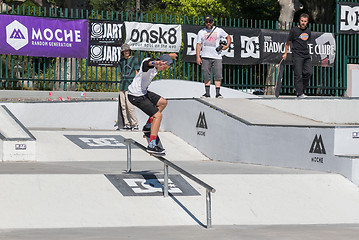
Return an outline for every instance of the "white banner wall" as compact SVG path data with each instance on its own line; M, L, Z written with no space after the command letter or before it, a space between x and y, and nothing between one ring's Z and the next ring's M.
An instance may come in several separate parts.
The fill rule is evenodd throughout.
M161 52L179 52L181 46L182 38L182 25L157 24L136 22L125 22L126 38L126 43L130 45L132 50L152 51Z

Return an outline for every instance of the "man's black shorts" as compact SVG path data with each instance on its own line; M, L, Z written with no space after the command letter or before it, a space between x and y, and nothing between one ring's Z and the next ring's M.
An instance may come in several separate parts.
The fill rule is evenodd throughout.
M151 117L160 110L157 108L157 104L161 97L161 96L149 91L147 91L147 94L142 96L138 96L128 95L128 98L131 103L140 109L149 116Z

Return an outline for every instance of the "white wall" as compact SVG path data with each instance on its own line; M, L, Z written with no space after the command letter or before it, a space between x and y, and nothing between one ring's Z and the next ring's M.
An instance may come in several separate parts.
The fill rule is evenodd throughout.
M334 154L335 138L335 127L299 127L277 126L265 126L247 125L217 110L203 104L195 100L170 100L166 112L166 117L164 118L163 127L166 131L170 131L200 150L203 154L212 159L233 162L242 162L274 166L317 170L325 172L329 171L342 174L353 181L359 184L357 180L353 175L354 172L359 172L359 168L353 169L357 165L352 163L359 160L348 157L339 157ZM325 151L318 153L314 152L310 152L313 142L316 137L321 136ZM208 129L198 128L196 126L200 113L204 113Z

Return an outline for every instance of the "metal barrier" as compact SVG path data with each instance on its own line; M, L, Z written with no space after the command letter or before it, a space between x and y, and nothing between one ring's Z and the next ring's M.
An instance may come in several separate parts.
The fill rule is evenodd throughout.
M59 90L112 91L118 91L118 86L120 82L120 74L117 68L93 66L88 66L88 61L84 59L42 57L8 55L0 54L0 89L24 89ZM127 12L105 11L93 11L82 9L43 8L19 6L14 6L10 9L3 9L0 3L0 10L5 14L57 18L80 19L92 19L146 22L151 23L204 25L204 17L143 13L139 14ZM345 68L344 61L344 56L351 55L358 55L359 34L336 34L337 44L337 55L334 67L314 66L312 79L307 90L309 95L331 95L340 96L344 95L346 79L342 75ZM258 64L254 65L224 65L222 86L252 92L250 91L273 86L267 82L268 72L271 68L269 64ZM195 63L181 62L182 50L178 54L178 58L170 68L157 74L156 79L178 79L199 82L203 82L200 66ZM216 26L257 29L278 29L280 25L278 21L268 20L217 18ZM286 65L283 77L282 94L291 95L295 94L292 65ZM309 24L312 31L335 33L335 24ZM154 57L154 53L142 52L141 59L150 56ZM336 0L340 2L344 1L359 2L359 0ZM339 10L337 9L337 19Z
M168 197L168 168L169 166L176 170L177 171L200 185L206 189L206 202L207 224L207 228L211 228L212 226L211 209L211 193L215 193L216 190L212 187L196 177L188 172L184 170L175 164L169 161L163 157L152 155L159 160L164 163L164 197ZM127 172L130 173L131 171L131 144L133 144L145 151L146 151L146 147L136 141L132 139L125 139L124 142L126 143L127 147Z

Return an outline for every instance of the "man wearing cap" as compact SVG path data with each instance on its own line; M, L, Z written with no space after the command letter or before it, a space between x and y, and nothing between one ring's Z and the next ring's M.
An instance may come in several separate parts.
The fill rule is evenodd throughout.
M168 69L173 62L171 56L167 54L162 54L158 60L151 58L146 58L142 61L139 72L135 77L132 83L128 88L128 94L129 100L132 104L136 106L149 116L149 118L146 124L143 129L143 131L151 131L150 137L149 144L147 148L147 152L152 153L159 155L164 155L166 150L156 145L156 140L160 126L162 118L162 112L165 108L167 104L167 100L153 92L147 90L151 82L158 72L164 70Z
M124 120L124 125L123 130L138 130L138 122L135 111L134 106L129 102L128 97L128 88L137 74L140 68L138 61L136 57L131 56L131 50L129 44L123 44L121 47L121 59L119 63L119 70L121 74L121 79L119 87L120 92L119 93L120 102L119 103L119 111L122 111L122 115Z
M216 98L223 98L220 92L221 80L223 79L222 74L222 57L221 53L229 47L231 42L231 38L222 28L214 27L214 18L210 15L205 16L205 28L201 29L198 33L197 37L196 54L196 60L197 64L202 66L202 70L205 87L205 94L201 97L206 98L210 98L211 70L213 68L214 81L216 89ZM226 44L220 44L220 41L224 40L226 38Z

